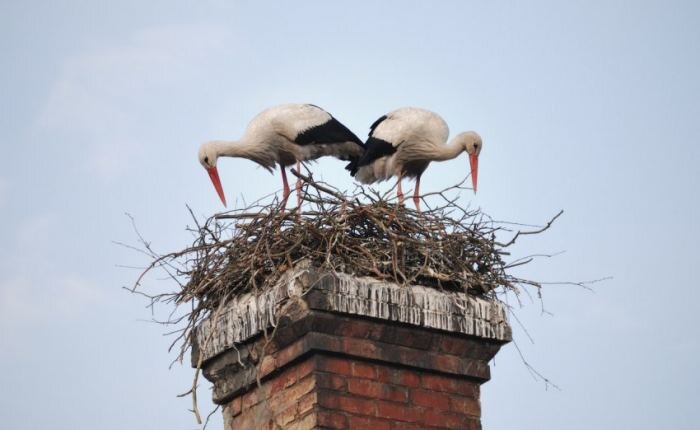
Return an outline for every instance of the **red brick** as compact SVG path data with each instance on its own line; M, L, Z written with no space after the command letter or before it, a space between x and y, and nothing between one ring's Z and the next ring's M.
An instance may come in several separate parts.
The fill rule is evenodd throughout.
M298 419L286 427L283 427L287 430L311 430L316 428L317 418L315 414L311 413L307 415Z
M372 398L383 398L383 386L382 384L365 379L349 378L347 382L348 386L348 392L361 396Z
M342 343L343 350L349 353L352 353L365 358L376 359L380 358L381 354L380 348L377 343L365 339L345 338Z
M236 430L240 429L257 428L261 428L261 424L267 425L269 420L265 418L268 412L264 403L260 403L249 409L244 409L243 413L233 418L231 422L231 428ZM262 426L262 428L267 428L266 426Z
M411 387L417 387L421 385L419 376L415 373L411 371L407 370L400 369L394 379L396 383L406 386Z
M461 396L470 398L479 399L480 391L480 385L477 383L472 381L461 379L455 379L455 393Z
M381 365L377 365L377 369L376 367L377 373L377 381L387 383L391 382L391 376L392 372L391 369L386 366Z
M463 425L463 429L466 430L482 430L481 423L479 418L466 418L464 421Z
M385 389L384 396L385 399L394 401L399 402L407 402L408 392L406 388L389 385L385 385Z
M368 415L370 416L375 415L375 400L363 399L359 398L350 396L340 396L338 399L338 408L344 411L359 415Z
M434 355L432 358L432 362L433 368L437 369L444 372L457 374L461 373L462 368L462 364L459 358L455 356L441 354L443 355Z
M244 411L257 404L267 397L267 390L265 390L265 387L261 388L256 387L251 391L247 393L242 396L242 410Z
M479 387L478 383L468 380L433 374L423 374L421 377L421 387L429 390L448 392L458 394L462 396L475 398L479 398Z
M317 392L310 392L305 395L299 400L298 407L298 414L303 415L309 411L313 409L317 402Z
M480 405L478 400L472 398L468 398L459 396L451 396L450 401L450 410L457 413L468 415L476 417L480 417L481 413Z
M316 368L316 357L313 356L303 361L296 366L297 374L297 379L301 379L313 372Z
M312 374L299 381L294 385L288 388L284 391L284 395L290 398L295 399L299 399L305 394L313 390L316 385L316 381Z
M292 422L295 418L297 414L297 405L293 404L283 411L275 416L275 424L276 424L282 427L286 427L288 423Z
M228 412L231 416L235 416L241 413L242 405L241 396L239 396L230 401L226 407Z
M351 376L352 374L351 363L349 360L332 357L324 357L319 360L319 369L327 372Z
M404 404L397 403L389 401L376 401L377 411L377 416L381 418L385 418L393 420L412 422L417 422L420 418L420 412L413 408L408 407Z
M355 320L348 324L341 325L338 331L339 334L346 337L361 338L367 338L372 326L368 322L360 320Z
M447 336L442 336L436 348L439 351L448 354L458 356L465 356L468 350L468 342L462 339L455 338Z
M340 394L332 391L324 390L318 390L318 405L322 408L331 409L335 410L339 408L339 402Z
M465 421L469 418L462 416L453 414L443 413L427 409L422 413L420 421L423 425L449 429L463 429Z
M346 391L346 380L344 376L328 373L322 372L316 373L317 383L319 387L324 388L330 389L338 391Z
M302 338L301 340L297 341L278 352L274 354L275 358L275 365L277 368L281 368L287 364L301 355L304 351L304 343Z
M415 405L433 409L438 409L444 411L449 410L450 398L448 395L438 392L413 389L410 393L410 401Z
M385 430L391 430L391 422L387 420L369 417L361 417L349 415L348 417L349 427L350 429Z
M400 362L403 363L411 363L419 367L430 367L431 363L430 360L432 356L424 351L415 350L404 348L399 350Z
M292 404L297 404L302 397L313 390L315 386L315 379L312 375L307 377L293 385L283 390L277 391L272 393L272 397L269 399L268 404L269 409L273 411L279 411L286 408Z
M354 362L352 370L352 375L357 377L371 379L376 379L376 367L370 364L359 362Z
M317 419L318 425L327 428L342 430L344 429L348 429L347 419L345 415L339 413L322 410L317 413Z
M437 427L427 426L423 424L412 423L404 422L395 422L394 425L393 430L416 430L435 429L439 427Z
M429 390L448 392L455 393L459 393L457 385L458 381L453 378L446 377L441 375L423 374L421 377L422 387Z
M258 367L259 376L263 377L271 373L275 370L275 359L270 355L264 357L261 363Z
M406 402L407 393L406 389L401 387L397 387L364 379L349 378L348 381L348 392L370 398L392 400L402 402Z
M274 393L279 391L294 384L297 380L297 372L295 368L289 368L274 377L271 381L271 392Z

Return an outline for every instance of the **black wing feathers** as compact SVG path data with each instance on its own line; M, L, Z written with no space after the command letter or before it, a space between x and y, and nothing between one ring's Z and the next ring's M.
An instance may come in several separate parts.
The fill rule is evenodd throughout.
M351 142L355 143L364 149L365 145L354 133L336 119L331 116L330 120L325 123L308 129L298 134L294 142L299 145L324 144ZM344 168L350 171L353 176L357 170L357 165L359 157L355 156L351 156L345 159L350 161Z
M378 125L386 119L387 119L387 115L383 115L374 122L370 127L370 131L368 135L368 136L372 136L374 132Z
M354 142L363 147L365 146L360 139L349 129L333 117L325 123L305 130L297 135L295 141L298 145L321 144L337 143L350 142Z
M376 129L382 122L388 118L388 115L383 115L374 122L370 127L369 136L365 144L365 151L351 171L353 177L358 168L369 165L376 160L382 157L391 155L396 152L396 148L389 142L378 138L372 137Z
M365 151L358 161L357 168L368 165L382 157L391 155L396 152L396 148L390 143L381 139L369 137L365 145Z

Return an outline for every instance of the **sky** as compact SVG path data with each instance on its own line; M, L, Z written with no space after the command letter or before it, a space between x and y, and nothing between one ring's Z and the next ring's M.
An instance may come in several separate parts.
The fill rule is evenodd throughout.
M575 281L612 276L589 291L568 285L545 285L542 303L525 295L513 321L516 341L527 361L560 388L555 390L532 377L514 345L505 345L492 364L492 380L482 387L484 429L686 428L696 419L700 393L700 355L697 276L692 271L698 259L700 204L696 188L700 181L700 5L690 1L489 2L457 1L321 2L127 1L1 2L0 7L0 214L0 416L3 429L198 429L186 400L175 395L187 391L193 374L187 363L173 366L166 329L153 323L143 298L125 292L139 272L122 266L144 266L147 259L113 242L137 243L127 213L158 252L177 251L192 241L184 227L191 223L186 205L202 218L223 209L196 156L198 145L210 138L237 139L250 118L266 107L287 102L310 102L324 107L362 137L376 118L400 106L419 106L441 113L453 133L475 129L483 137L478 195L464 195L462 202L480 208L495 218L541 225L562 208L565 213L546 234L521 239L515 254L566 252L521 268L516 274L542 281ZM218 168L230 203L250 201L281 189L280 178L243 159L222 159ZM421 191L441 189L462 179L469 169L466 157L431 165L422 180ZM339 161L325 160L312 166L318 176L344 190L354 187ZM208 385L200 388L201 411L211 410ZM169 289L175 286L153 278L147 289ZM210 428L222 428L218 412Z

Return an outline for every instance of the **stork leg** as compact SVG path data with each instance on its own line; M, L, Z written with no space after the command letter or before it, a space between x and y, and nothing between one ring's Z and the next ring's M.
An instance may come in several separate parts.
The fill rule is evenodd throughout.
M399 201L400 204L403 203L404 197L404 195L402 191L401 180L402 180L402 176L401 175L398 177L397 190L397 197Z
M296 185L297 201L297 207L301 207L301 178L297 177ZM300 165L300 161L297 161L296 168L297 174L301 174Z
M415 190L414 191L413 200L416 208L418 212L421 212L420 203L420 192L419 194L420 180L421 176L419 174L416 178Z
M290 193L290 189L288 183L285 168L282 164L280 164L280 168L283 182L283 205L287 206L286 205L286 202Z

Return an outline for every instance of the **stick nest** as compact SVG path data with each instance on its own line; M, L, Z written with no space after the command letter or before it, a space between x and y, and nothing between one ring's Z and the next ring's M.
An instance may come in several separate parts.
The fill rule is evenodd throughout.
M182 359L189 346L194 328L205 318L234 297L273 286L283 273L304 260L319 269L375 278L408 286L416 284L475 295L493 297L502 292L518 293L525 284L540 288L540 283L519 278L509 273L510 268L528 263L532 257L506 262L507 251L519 235L539 233L547 229L561 212L543 227L533 231L515 232L509 242L498 242L499 231L512 231L502 223L495 222L479 210L464 209L456 203L460 191L466 190L461 183L442 191L421 196L425 210L420 212L393 202L389 195L359 187L349 196L328 185L293 171L303 182L301 207L286 211L284 203L274 200L268 204L257 203L212 217L200 224L193 215L196 226L189 229L195 236L194 244L183 250L163 255L154 252L137 231L145 252L153 259L130 290L150 297L152 306L159 302L174 304L176 308L164 324L176 325L178 335L171 346L180 345L178 359ZM157 267L164 270L181 286L177 291L159 294L147 294L138 289L143 277ZM175 310L185 308L178 317Z
M355 196L349 200L336 193L327 192L316 184L317 195L305 194L301 210L287 211L279 204L242 209L211 219L199 229L200 234L190 250L193 254L192 265L183 274L190 278L181 293L180 303L195 299L208 309L215 309L225 298L274 285L283 273L303 260L318 268L358 276L368 276L404 285L418 284L484 296L499 288L516 289L516 280L507 274L502 248L495 239L494 227L477 211L460 211L459 217L451 217L444 207L419 212L364 193L365 203ZM218 225L223 219L231 221L226 226Z

